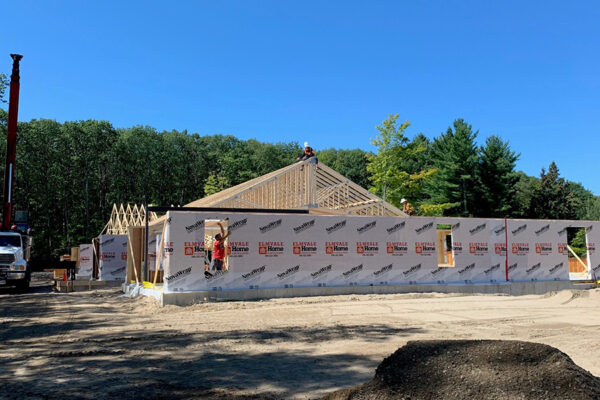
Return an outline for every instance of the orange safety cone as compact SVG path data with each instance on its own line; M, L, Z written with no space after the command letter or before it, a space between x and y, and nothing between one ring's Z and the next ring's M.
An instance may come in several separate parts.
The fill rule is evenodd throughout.
M67 273L65 269L63 276L63 282L67 282Z

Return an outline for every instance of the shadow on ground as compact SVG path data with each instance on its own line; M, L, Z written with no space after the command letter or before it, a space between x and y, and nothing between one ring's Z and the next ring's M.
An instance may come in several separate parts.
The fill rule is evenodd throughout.
M77 311L77 306L84 301L92 302L89 296L43 293L1 298L0 317L0 339L4 347L0 346L0 379L3 383L3 393L11 398L145 399L161 398L176 399L207 398L280 398L308 392L350 386L370 378L380 359L352 354L320 354L314 350L322 343L333 340L358 339L374 342L406 337L423 331L417 327L395 327L387 324L322 327L303 327L187 333L166 329L132 330L130 322L119 301L105 302L103 306L87 308L84 313ZM41 322L39 317L60 316L61 322ZM61 301L73 306L58 309L55 302L59 295ZM287 343L301 344L302 350L291 350ZM111 328L108 333L99 334L96 328ZM260 353L252 349L261 346ZM8 299L17 300L9 304Z
M33 294L42 293L49 293L53 292L54 288L54 281L52 278L53 275L52 272L34 272L32 275L29 289L25 291L19 291L16 287L10 286L0 286L0 298L4 295L12 295L10 296L21 295Z

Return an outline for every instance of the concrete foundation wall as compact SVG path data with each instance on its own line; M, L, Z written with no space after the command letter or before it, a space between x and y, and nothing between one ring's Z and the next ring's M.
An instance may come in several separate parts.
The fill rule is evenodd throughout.
M276 298L321 296L359 294L387 294L410 293L433 293L495 294L520 295L541 294L549 292L571 289L576 289L580 290L594 288L595 284L576 284L569 281L550 281L546 282L519 282L495 284L469 285L397 285L363 286L315 287L241 290L207 291L200 291L173 293L164 293L159 289L140 289L132 285L123 284L123 291L130 295L147 295L157 298L162 306L169 305L185 306L208 301L254 300Z

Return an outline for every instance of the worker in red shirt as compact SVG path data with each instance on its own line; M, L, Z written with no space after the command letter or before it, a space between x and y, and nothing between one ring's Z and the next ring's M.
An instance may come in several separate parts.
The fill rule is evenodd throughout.
M214 239L212 256L213 262L213 270L221 271L224 270L225 246L224 242L230 234L230 232L225 233L224 229L221 222L217 222L220 228L221 233L217 234Z

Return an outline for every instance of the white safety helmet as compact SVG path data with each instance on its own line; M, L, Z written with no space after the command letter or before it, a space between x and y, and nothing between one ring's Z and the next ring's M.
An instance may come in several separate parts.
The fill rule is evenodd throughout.
M306 147L304 148L309 147L309 143L308 142L304 142L304 147Z

